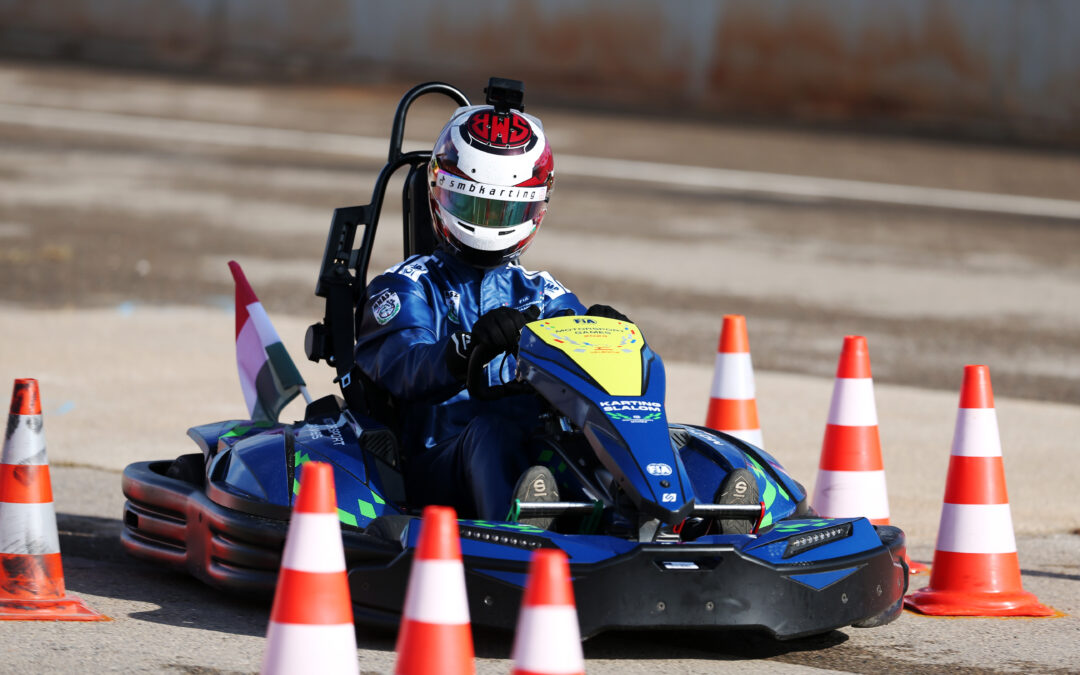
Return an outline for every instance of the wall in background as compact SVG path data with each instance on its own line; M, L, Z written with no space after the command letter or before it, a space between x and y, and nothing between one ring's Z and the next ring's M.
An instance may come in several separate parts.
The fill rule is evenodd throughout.
M1080 137L1080 2L1071 0L605 0L163 0L0 0L0 54L71 59L90 62L254 76L366 81L400 78L446 79L463 86L497 75L527 80L531 97L584 104L769 119L834 123L1079 145Z

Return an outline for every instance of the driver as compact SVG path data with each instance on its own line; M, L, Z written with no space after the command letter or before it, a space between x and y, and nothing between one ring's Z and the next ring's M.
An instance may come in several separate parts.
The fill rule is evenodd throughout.
M479 343L503 353L486 366L488 382L494 386L514 379L515 360L511 353L527 320L523 311L542 318L583 313L627 320L625 316L606 305L593 305L587 311L575 295L546 272L527 271L517 261L535 237L546 212L554 178L552 152L539 119L519 111L486 105L458 108L437 139L428 168L429 203L438 249L430 255L411 257L372 280L362 307L355 355L358 368L393 396L401 420L400 439L409 459L405 486L411 503L452 505L461 516L503 521L514 499L525 501L558 501L558 492L552 472L545 466L533 466L528 439L541 411L534 395L516 395L492 401L472 400L464 387L469 357ZM522 519L546 529L552 518Z

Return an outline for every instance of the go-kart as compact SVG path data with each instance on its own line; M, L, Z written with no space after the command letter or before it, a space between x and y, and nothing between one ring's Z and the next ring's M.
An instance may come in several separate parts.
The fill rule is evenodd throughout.
M523 328L516 356L516 380L496 386L489 384L483 366L498 355L475 349L467 371L469 395L483 399L525 394L537 396L542 408L533 435L536 459L555 473L561 502L510 504L506 521L458 521L472 623L497 628L514 626L532 550L551 546L568 554L583 637L611 629L682 628L763 630L783 640L850 626L884 625L899 615L908 577L901 530L872 524L865 518L821 518L809 507L806 492L769 453L729 435L698 426L667 422L664 367L634 323L601 317L567 316L532 321ZM436 91L468 105L465 95L447 84L429 83L407 92L395 115L389 162L378 177L371 205L335 210L315 294L326 299L325 318L309 330L305 347L310 359L326 361L335 368L342 396L326 396L308 405L304 419L290 424L232 420L193 427L188 433L202 451L171 460L139 462L124 469L124 547L130 554L185 570L213 586L244 593L273 592L300 466L311 460L333 465L354 616L359 623L397 623L421 521L405 490L403 476L410 460L398 447L394 402L352 364L356 306L363 298L368 260L388 179L398 167L410 166L403 193L405 254L428 252L433 248L423 172L429 153L400 151L406 112L417 96ZM512 82L491 80L487 98L510 97L520 106L520 89ZM525 523L538 517L552 520L547 530ZM359 226L365 227L360 248L352 250Z

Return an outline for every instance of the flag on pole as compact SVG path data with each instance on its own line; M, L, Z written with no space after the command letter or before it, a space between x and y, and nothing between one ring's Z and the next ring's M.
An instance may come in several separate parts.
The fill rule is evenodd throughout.
M302 391L308 400L304 381L285 348L262 305L255 294L238 263L231 260L228 264L235 282L236 330L236 356L241 385L251 420L276 422L280 411Z

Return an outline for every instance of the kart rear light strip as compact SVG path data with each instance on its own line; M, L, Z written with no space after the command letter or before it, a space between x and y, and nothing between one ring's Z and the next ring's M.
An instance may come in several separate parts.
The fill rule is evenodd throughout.
M812 531L790 537L786 548L782 558L786 559L823 545L851 536L853 529L852 523L848 522L837 526Z
M551 548L555 546L546 538L534 535L497 529L477 528L459 525L459 535L464 539L472 540L502 545L506 545L527 550L533 550L541 548Z

